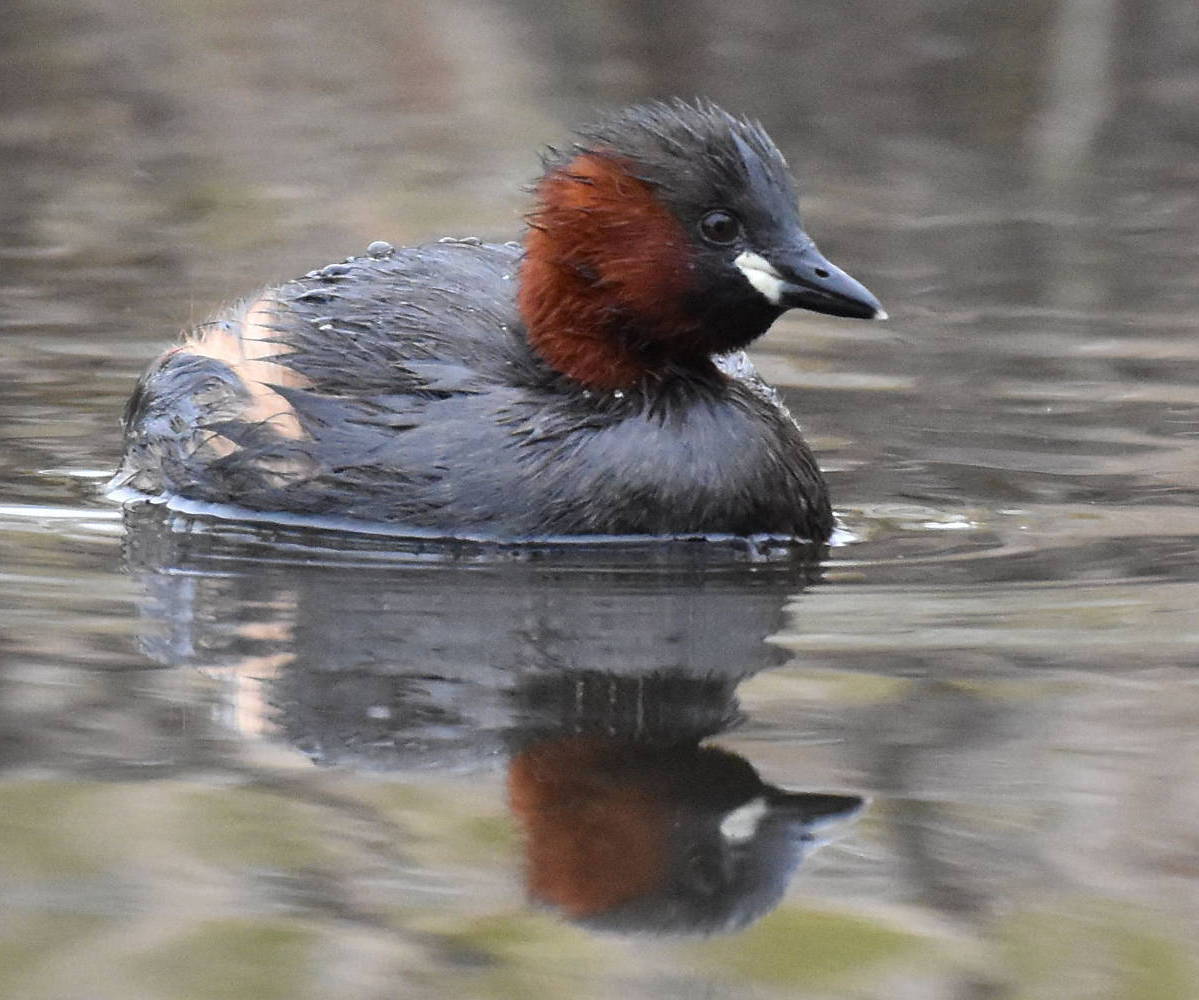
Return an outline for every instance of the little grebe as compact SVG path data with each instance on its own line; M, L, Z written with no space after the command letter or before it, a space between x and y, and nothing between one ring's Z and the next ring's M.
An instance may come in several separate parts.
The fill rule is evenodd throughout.
M778 534L823 541L832 529L832 514L823 476L789 413L740 352L790 307L861 319L886 317L870 291L822 257L802 227L785 160L760 126L710 105L675 102L637 106L584 129L570 150L548 152L522 246L453 239L402 250L377 242L364 255L311 272L197 327L145 372L126 408L124 458L113 487L272 512L335 515L443 534L513 538L579 534Z

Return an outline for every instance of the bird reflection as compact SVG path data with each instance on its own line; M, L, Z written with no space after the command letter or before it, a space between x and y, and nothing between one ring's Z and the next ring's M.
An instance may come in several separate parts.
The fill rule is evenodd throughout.
M665 747L596 736L571 736L535 743L512 758L508 774L509 802L525 833L528 890L533 899L556 909L571 920L604 929L662 932L719 932L739 929L774 908L806 851L819 844L818 829L856 814L863 802L856 796L788 792L763 782L746 759L716 747L693 745Z
M484 559L478 553L360 548L346 540L283 532L272 537L144 510L129 514L125 559L144 586L144 649L159 662L215 670L230 683L234 725L284 739L320 765L391 771L480 768L505 760L510 809L524 836L527 890L532 901L584 926L625 932L710 933L742 928L777 905L793 872L831 826L854 816L863 804L858 796L787 791L764 782L746 759L704 742L741 721L734 689L743 679L778 662L780 652L761 641L780 626L784 602L811 579L813 563L799 558L765 565L685 551L574 552L567 558Z

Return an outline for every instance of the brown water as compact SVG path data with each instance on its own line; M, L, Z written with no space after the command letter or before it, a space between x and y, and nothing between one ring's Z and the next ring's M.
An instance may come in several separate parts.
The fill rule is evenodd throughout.
M1191 0L1062 0L994 6L918 0L895 4L410 2L137 4L134 0L10 0L0 26L0 996L34 1000L374 997L1094 998L1169 1000L1199 996L1199 341L1199 10ZM883 325L798 316L781 323L754 355L800 416L830 478L845 532L818 569L695 552L546 552L521 560L140 515L128 524L97 488L119 456L118 413L138 371L176 332L232 298L385 240L514 233L538 148L596 109L649 96L701 93L762 118L800 174L807 220L825 252L878 292L894 319ZM772 786L869 800L793 796L782 838L806 856L800 869L750 811L723 829L737 863L712 853L731 797L766 794L744 761Z

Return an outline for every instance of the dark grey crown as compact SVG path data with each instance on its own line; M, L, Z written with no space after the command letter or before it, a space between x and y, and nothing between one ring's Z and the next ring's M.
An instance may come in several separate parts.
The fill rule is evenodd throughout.
M795 205L795 189L785 159L759 122L734 116L709 101L687 102L677 98L669 102L653 102L632 107L575 130L579 139L569 151L550 150L545 162L548 170L565 166L576 154L589 152L617 156L636 165L635 175L659 189L660 197L677 205L697 208L698 204L733 204L749 196L769 203L776 213L781 205Z

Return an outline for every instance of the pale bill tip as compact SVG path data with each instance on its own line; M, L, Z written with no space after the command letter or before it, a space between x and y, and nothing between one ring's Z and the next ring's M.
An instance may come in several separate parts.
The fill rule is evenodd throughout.
M872 318L879 321L887 320L890 318L888 313L883 309L879 307Z

